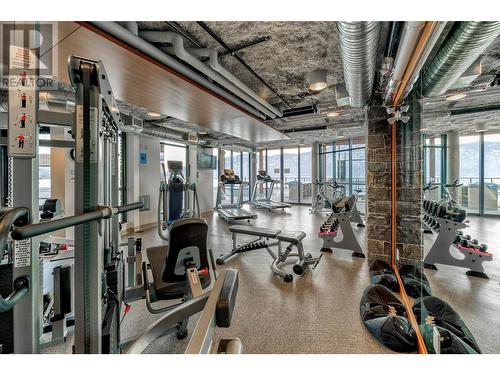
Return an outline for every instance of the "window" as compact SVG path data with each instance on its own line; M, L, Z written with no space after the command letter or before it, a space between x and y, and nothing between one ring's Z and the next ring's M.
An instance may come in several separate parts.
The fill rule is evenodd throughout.
M249 201L250 197L251 186L250 185L251 181L252 181L250 174L250 156L249 152L242 152L241 155L241 177L242 181L245 181L249 183L249 185L244 188L243 195L243 201L245 202Z
M219 155L219 149L217 148L213 148L212 151L212 155L216 157L217 159L217 169L213 171L213 184L212 182L213 190L213 197L214 207L216 202L217 196L218 187L220 175L223 173L219 169L219 159L218 161Z
M479 182L480 176L479 172L480 166L480 135L473 135L471 136L460 136L460 181L464 185L460 188L459 197L459 202L464 209L465 209L470 213L479 213L479 196L480 186Z
M360 212L364 213L366 205L366 149L364 137L338 141L331 144L324 145L322 154L320 152L320 165L325 169L321 171L322 180L331 181L336 180L336 182L345 186L345 194L358 194L358 201L357 205ZM326 189L328 194L330 189Z
M484 137L484 213L500 215L500 138L500 134L485 134Z
M300 167L299 171L300 175L300 203L311 203L312 199L312 171L311 169L312 165L311 154L312 150L311 147L305 146L300 146Z
M272 149L267 151L267 160L266 162L268 175L274 179L281 180L281 149ZM274 187L272 198L273 200L280 201L282 200L281 195L281 189L282 183L276 183Z
M283 151L283 191L284 193L283 198L285 202L299 203L300 188L299 179L299 166L298 162L299 156L298 148L284 148Z
M167 173L167 179L169 175L167 163L169 161L181 161L183 166L182 171L184 177L187 178L187 149L186 145L170 142L168 143L164 143L160 144L161 149L160 150L160 163L164 164L166 173Z
M39 199L40 203L46 199L51 197L51 169L50 165L51 151L50 147L46 147L40 146L39 149ZM50 139L50 134L39 134L39 139Z
M425 138L424 147L424 184L430 183L441 184L446 182L446 177L444 165L445 165L445 140L444 136L437 136L429 138ZM428 194L428 199L437 200L441 199L443 196L443 189L440 184L438 189L432 190Z

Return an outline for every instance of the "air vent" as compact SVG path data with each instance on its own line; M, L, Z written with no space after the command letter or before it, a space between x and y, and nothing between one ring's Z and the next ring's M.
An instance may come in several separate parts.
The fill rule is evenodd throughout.
M143 120L131 114L127 114L122 112L120 114L121 116L123 128L121 129L126 132L137 133L141 133L143 129Z
M194 144L198 143L198 136L195 134L188 133L187 136L186 140L190 143Z
M312 106L308 106L296 108L285 110L284 109L282 118L291 117L306 115L318 113L318 110L315 104Z

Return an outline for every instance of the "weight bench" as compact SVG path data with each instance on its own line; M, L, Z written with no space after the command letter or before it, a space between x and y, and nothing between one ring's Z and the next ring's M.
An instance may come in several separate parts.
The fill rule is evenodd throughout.
M293 266L293 270L296 275L303 275L308 265L313 265L312 269L315 269L322 256L315 258L309 253L305 253L302 242L306 235L303 231L289 231L283 232L279 230L265 228L240 225L234 225L228 228L232 235L233 248L230 252L221 256L217 260L217 264L221 265L228 259L237 254L265 248L272 257L273 261L271 265L271 269L273 273L282 278L286 282L291 282L293 279L293 275L281 269L281 265L286 262L289 257L298 257L297 261ZM237 234L251 235L257 238L241 245L237 245ZM281 243L288 243L288 245L283 251ZM270 249L276 246L278 249L276 253ZM274 242L270 242L271 239L278 240Z

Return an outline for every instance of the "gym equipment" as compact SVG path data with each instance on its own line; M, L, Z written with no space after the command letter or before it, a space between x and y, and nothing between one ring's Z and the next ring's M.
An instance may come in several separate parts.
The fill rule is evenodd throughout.
M121 344L125 353L141 353L154 339L175 332L179 340L188 336L187 324L190 317L201 311L203 311L185 353L205 353L211 350L213 333L216 325L220 327L229 327L232 319L238 287L238 271L228 268L218 277L212 290L205 293L215 275L215 267L209 263L210 258L207 246L207 238L208 226L205 220L198 218L186 218L177 220L170 226L170 244L146 249L150 264L143 262L144 285L147 309L152 313L165 313L159 320L151 325L141 334L128 342ZM237 338L220 344L225 352L241 352L241 343ZM178 303L162 308L154 308L153 303L160 300L176 300L181 299ZM149 283L149 271L153 274L153 282Z
M488 278L487 274L485 273L483 263L492 260L493 254L488 252L482 251L469 242L465 246L463 241L457 242L457 232L468 227L466 223L452 221L437 217L433 217L439 230L438 234L431 248L424 259L424 267L427 268L437 270L436 264L444 264L469 269L466 273L469 276L474 276L484 278ZM463 258L461 259L454 257L449 250L452 245L462 254Z
M406 310L404 306L401 302L389 289L382 285L370 285L364 291L360 303L360 312L361 318L365 326L368 330L378 341L392 350L399 352L408 353L413 352L417 349L416 334L406 316Z
M182 218L196 217L200 217L199 201L197 193L196 184L187 183L182 173L182 161L166 161L170 175L167 180L167 177L164 164L162 163L163 179L160 183L158 206L158 234L163 240L168 241L168 234L165 233L173 222ZM191 202L193 202L193 207L191 210Z
M233 248L230 252L221 256L217 260L217 264L222 265L228 259L237 254L265 248L274 260L271 266L272 272L283 279L286 282L293 282L293 275L282 270L281 266L287 261L289 257L298 257L297 261L293 266L294 273L298 275L303 275L309 265L312 265L313 271L320 262L322 255L314 259L309 253L304 252L302 241L306 235L303 231L292 231L284 232L267 228L254 227L239 225L229 227L232 237ZM258 237L249 242L239 245L237 243L237 234L248 235ZM282 251L282 242L290 244ZM278 249L275 254L271 249L275 245ZM277 238L277 242L272 243L268 240ZM298 252L292 252L294 247Z
M353 211L355 209L356 201L356 197L353 195L349 197L343 196L337 199L332 205L333 212L330 214L321 226L319 230L318 237L323 240L321 251L332 253L332 248L338 249L349 250L353 251L352 256L357 257L365 258L365 256L351 226ZM336 241L339 229L342 233L342 238L340 241Z
M282 181L276 180L269 176L265 170L259 170L257 176L252 193L251 204L257 207L265 208L270 211L274 209L283 209L291 207L291 205L283 202L279 202L272 200L272 194L276 183L280 183ZM266 191L264 196L259 196L259 190L264 190Z
M311 206L310 213L313 214L328 212L331 212L334 202L339 198L345 195L345 186L338 184L335 180L332 182L320 182L316 180L311 184L318 186L318 191L315 197L313 198ZM326 187L330 187L332 190L332 196L330 197L326 191Z
M469 353L480 354L481 351L474 337L457 312L446 302L434 296L429 296L416 299L413 310L425 339L427 335L426 344L432 353ZM428 338L434 336L437 332L430 332L429 328L436 326L440 337L438 349L434 345L435 339Z
M460 267L468 269L467 275L485 278L489 278L484 271L483 262L491 261L493 256L491 253L487 252L488 248L484 243L480 245L472 241L469 235L464 236L462 230L468 227L468 223L465 210L461 209L451 197L450 189L454 189L460 186L456 180L453 184L445 184L444 188L447 198L439 202L427 200L423 200L423 222L431 232L437 233L437 236L431 248L424 259L424 267L437 270L436 264L442 264ZM450 252L450 246L454 246L464 257L460 259L453 256ZM427 184L425 188L429 190L431 185Z
M247 220L249 223L251 219L256 219L257 215L249 212L241 208L243 200L243 190L245 186L248 186L248 182L241 181L239 176L235 175L233 169L224 169L224 173L221 177L221 182L219 183L216 201L216 209L220 218L221 218L230 224L232 224L240 220ZM226 186L238 186L238 197L235 204L223 204L222 200L225 195L225 190Z
M15 208L0 208L0 249L6 248L9 233L14 242L8 245L12 252L7 258L14 261L3 266L2 275L10 271L10 275L16 263L24 260L20 258L20 248L24 248L31 238L73 226L108 219L121 213L143 208L142 202L139 202L116 207L101 206L99 209L81 214L39 223L29 223L29 210L23 207ZM30 289L31 278L23 276L4 285L11 285L12 290L7 298L0 294L0 313L12 313L14 308L27 294ZM56 306L53 320L60 323L51 329L56 329L56 338L64 338L64 314L68 313L68 296L60 296L65 302ZM15 336L11 335L6 338L0 337L4 353L13 351ZM66 269L63 275L61 269L58 276L69 277ZM58 294L67 293L67 291L58 291ZM58 281L55 285L61 285ZM0 320L3 323L3 316Z

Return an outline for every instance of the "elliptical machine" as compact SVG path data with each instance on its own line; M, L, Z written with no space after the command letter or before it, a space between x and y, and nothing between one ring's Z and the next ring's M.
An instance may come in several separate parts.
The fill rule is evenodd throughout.
M164 164L162 163L163 179L160 183L158 205L158 234L163 240L168 241L168 234L164 234L174 222L182 218L200 217L200 213L199 202L197 193L196 184L186 182L182 172L182 161L167 161L167 166L170 174L168 178L166 173Z

